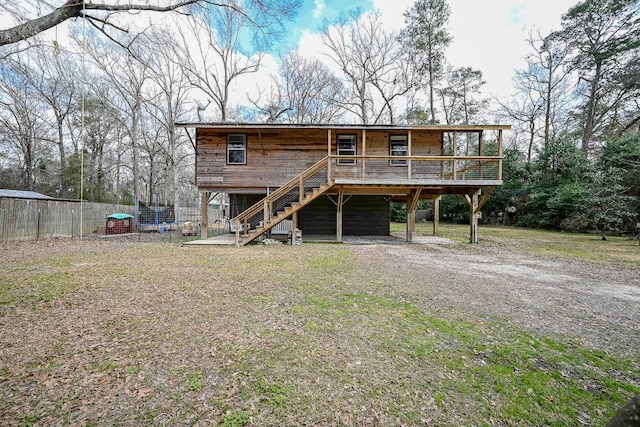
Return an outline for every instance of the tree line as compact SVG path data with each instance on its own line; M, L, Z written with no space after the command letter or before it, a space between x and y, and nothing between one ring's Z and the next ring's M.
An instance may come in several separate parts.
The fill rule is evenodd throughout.
M498 121L514 125L505 143L504 186L497 188L484 208L484 221L569 230L615 232L633 229L640 210L640 4L631 0L584 0L563 14L561 28L548 34L530 33L525 66L513 73L514 95L504 100L483 97L484 75L471 64L456 68L448 63L446 52L453 39L449 26L450 8L446 0L417 0L405 14L405 26L397 31L386 29L381 15L375 11L354 10L320 26L319 32L324 51L319 59L293 49L279 58L279 70L243 106L233 94L239 83L262 71L267 53L282 40L287 21L295 17L301 5L297 0L250 0L240 7L205 1L169 1L161 10L178 12L169 19L155 19L146 24L108 9L86 9L75 14L90 23L81 35L77 24L66 49L43 42L36 33L25 33L24 11L20 26L0 31L0 40L22 30L21 42L2 43L0 50L0 153L0 187L30 189L65 198L125 202L134 199L171 201L196 199L193 177L194 136L175 123L187 121L249 121L273 123L466 124ZM452 220L466 220L467 208L462 198L444 197L441 214ZM473 138L458 146L460 155L473 150ZM80 168L87 178L80 195Z

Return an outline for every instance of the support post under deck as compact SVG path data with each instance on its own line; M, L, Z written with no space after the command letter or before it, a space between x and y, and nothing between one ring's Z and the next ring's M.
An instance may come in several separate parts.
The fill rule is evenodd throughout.
M342 242L343 234L343 209L344 195L343 190L341 187L338 191L338 194L336 206L336 242Z
M434 199L433 221L433 235L438 237L439 233L439 226L440 206L440 202L441 196L439 196Z
M208 239L208 212L209 192L205 191L201 193L201 234L200 239L204 240Z
M297 230L299 226L298 222L299 220L298 213L297 211L292 214L291 219L292 217L291 234L291 245L295 245L296 237L296 230Z
M480 189L475 190L471 197L470 210L470 243L478 243L478 202L480 191Z
M406 228L406 241L410 243L412 242L413 234L415 227L415 216L417 207L422 189L422 187L418 187L416 190L411 193L409 199L407 203L407 215L406 219L407 223Z

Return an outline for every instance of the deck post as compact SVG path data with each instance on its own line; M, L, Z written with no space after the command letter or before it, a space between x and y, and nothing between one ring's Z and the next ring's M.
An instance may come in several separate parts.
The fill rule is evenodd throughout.
M291 230L291 245L295 245L296 235L295 230L298 229L298 211L297 211L293 213L291 217L292 221Z
M498 157L499 155L500 159L498 162L498 179L502 181L502 174L503 158L502 160L503 154L503 134L502 130L498 130Z
M438 237L439 233L439 226L440 206L440 202L441 196L439 196L434 199L433 221L433 235Z
M209 192L205 191L201 193L201 234L200 239L204 240L208 239L208 212Z
M453 180L457 180L457 170L455 156L456 158L457 148L457 134L454 130L453 134L452 145L452 157L453 155L454 159L452 162L452 178Z
M342 242L343 234L343 217L342 212L344 196L343 190L341 187L338 191L338 194L336 206L337 207L336 214L336 242Z
M412 135L411 130L408 130L408 136L407 134L408 144L407 150L408 152L408 156L411 157L412 155ZM407 180L411 180L412 172L412 161L410 158L407 163Z
M362 157L363 155L362 164L362 169L361 176L363 180L366 178L366 129L362 129Z
M480 188L474 191L471 197L470 210L470 243L474 244L478 244L478 214L477 210L478 206L478 200L480 192Z
M415 215L421 192L423 187L418 187L416 190L411 192L407 201L407 215L406 219L407 223L406 230L406 241L410 243L412 242L413 232L415 228Z

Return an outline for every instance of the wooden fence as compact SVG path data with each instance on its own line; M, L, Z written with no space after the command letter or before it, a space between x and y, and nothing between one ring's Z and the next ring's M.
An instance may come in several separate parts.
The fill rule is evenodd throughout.
M0 241L33 240L58 237L65 237L103 233L107 215L120 212L134 215L134 206L84 202L81 207L80 202L55 200L11 198L1 197L0 202ZM200 222L200 207L179 207L178 222L192 221L197 226ZM210 209L209 219L223 218L221 211Z

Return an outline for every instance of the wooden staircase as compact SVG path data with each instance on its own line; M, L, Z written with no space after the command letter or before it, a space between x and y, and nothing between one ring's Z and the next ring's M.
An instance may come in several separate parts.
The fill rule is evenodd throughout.
M244 246L271 229L282 221L290 217L333 187L333 182L330 178L330 167L329 158L326 157L302 173L231 220L235 225L236 239L236 246Z

